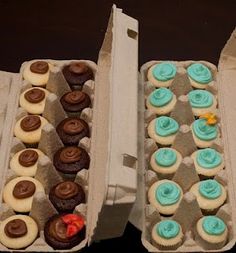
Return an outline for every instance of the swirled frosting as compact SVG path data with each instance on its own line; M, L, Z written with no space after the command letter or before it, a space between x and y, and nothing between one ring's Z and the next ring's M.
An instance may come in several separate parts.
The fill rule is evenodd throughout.
M207 124L207 120L202 118L202 119L195 120L193 124L193 131L196 136L200 139L205 141L209 141L215 139L217 137L218 131L217 126L215 125L211 125Z
M38 158L38 154L35 150L27 149L23 151L19 156L18 160L21 165L25 167L29 167L34 165L37 162Z
M29 102L32 103L38 103L42 101L45 97L45 92L42 90L37 88L34 88L29 90L24 94L25 99Z
M55 194L58 198L63 199L70 199L77 195L79 191L79 188L77 184L71 181L64 181L56 186L55 190Z
M28 131L33 131L37 129L41 126L41 121L39 116L34 115L30 115L25 117L21 120L20 124L21 128L25 131L30 132Z
M35 192L36 188L35 184L31 181L25 180L21 180L23 181L19 181L15 186L13 190L13 196L18 199L21 199L31 197Z
M205 232L210 235L222 235L226 228L226 226L223 220L215 216L206 216L205 218L204 216L202 223L202 227Z
M65 147L61 150L60 155L60 160L64 163L73 163L79 161L81 157L81 149L79 147L73 146L69 146L71 147Z
M177 156L175 150L170 148L160 148L155 154L155 159L157 164L164 167L169 167L173 165L177 160Z
M220 154L220 153L215 150L211 148L205 148L207 149L198 150L197 153L196 160L199 166L200 166L207 169L211 169L216 167L222 163L222 158Z
M180 198L181 194L180 188L175 184L171 182L165 182L163 183L162 183L157 187L155 197L156 195L156 199L161 205L166 206L172 205L178 202Z
M155 66L152 71L154 78L160 81L167 81L171 79L173 79L176 74L176 66L173 64L169 62L162 62L162 63L155 65Z
M169 89L162 87L157 89L156 89L151 93L149 97L149 101L153 106L160 107L164 106L169 103L172 99L173 97L173 93Z
M75 90L71 92L69 92L67 93L64 98L67 103L72 104L77 104L83 102L86 97L85 93L81 91Z
M49 68L49 66L47 62L43 61L37 61L33 63L30 66L31 73L32 72L38 74L44 74L48 72Z
M187 72L190 78L199 83L203 84L207 84L212 81L212 76L211 72L207 67L200 63L194 63L187 68Z
M193 90L188 93L188 98L190 103L193 108L205 108L210 107L213 103L213 96L210 92L203 90Z
M24 221L20 219L13 219L6 224L4 228L4 231L7 236L11 238L18 238L23 236L28 233L27 227L25 221Z
M199 184L199 193L204 197L208 199L215 199L219 197L221 195L222 191L221 185L215 180L211 179L209 179L207 180L201 181Z
M155 122L155 128L156 134L157 134L164 137L169 136L176 133L179 129L179 124L173 119L169 117L165 116L160 116L162 117L158 117Z
M78 118L69 118L65 120L63 127L64 132L70 135L74 135L78 134L83 131L85 127L82 121Z
M161 237L166 239L170 239L175 237L179 234L180 230L180 225L176 222L172 220L163 220L158 224L156 228L157 234Z

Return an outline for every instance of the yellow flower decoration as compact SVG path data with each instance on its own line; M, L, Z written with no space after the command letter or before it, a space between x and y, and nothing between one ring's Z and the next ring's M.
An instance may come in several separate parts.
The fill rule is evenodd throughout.
M198 118L205 119L208 121L206 123L209 125L215 125L217 122L217 116L213 113L206 113L202 115Z

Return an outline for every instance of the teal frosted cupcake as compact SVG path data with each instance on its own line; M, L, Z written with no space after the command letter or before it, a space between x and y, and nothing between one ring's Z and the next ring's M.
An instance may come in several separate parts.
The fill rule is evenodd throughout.
M182 243L183 239L183 232L180 224L173 220L172 220L166 219L168 220L163 220L159 222L155 225L154 226L152 230L152 240L154 245L161 249L169 250L173 250L178 248Z
M164 62L156 64L149 68L147 75L148 81L152 83L155 87L169 87L174 79L175 75L176 75L177 69L175 65L173 63L169 62Z
M192 125L191 125L193 136L193 138L197 147L202 148L206 148L211 146L217 138L218 136L218 128L217 124L209 124L207 120L205 118L201 118L199 119L194 121Z
M203 114L211 112L211 113L215 113L216 111L217 102L215 97L209 92L205 90L193 90L188 93L188 99L192 108L193 113L195 116L199 116Z
M170 148L161 148L152 154L150 161L150 165L154 171L158 173L158 177L161 178L171 178L174 174L178 168L182 161L182 157L180 153L174 149Z
M224 168L224 160L222 154L218 152L214 149L210 148L205 148L207 149L203 149L195 151L191 156L194 162L195 168L198 174L207 177L211 177L215 176L218 172Z
M161 116L151 121L148 126L148 135L154 140L158 143L164 146L170 145L173 144L174 140L179 129L179 124L175 120L170 117L165 116Z
M179 205L181 200L183 196L183 192L181 188L178 184L173 181L165 179L164 180L160 180L154 183L150 188L148 192L148 197L150 204L154 206L157 210L160 213L164 215L170 215L174 214Z
M191 85L196 88L201 89L206 89L208 84L213 81L213 79L211 71L208 67L200 63L192 63L187 69L188 76L190 80Z
M176 97L171 90L167 89L168 88L160 87L162 88L155 89L148 97L146 101L146 105L149 110L159 115L164 115L170 113L173 109L176 103Z
M216 216L205 216L198 220L196 227L196 241L206 249L219 249L223 247L226 244L228 235L228 230L227 226L224 221Z
M227 196L227 194L226 190L223 185L220 184L220 183L213 179L208 179L199 182L193 185L190 190L196 197L199 205L201 209L207 213L209 213L216 212L220 206L222 206L226 200Z

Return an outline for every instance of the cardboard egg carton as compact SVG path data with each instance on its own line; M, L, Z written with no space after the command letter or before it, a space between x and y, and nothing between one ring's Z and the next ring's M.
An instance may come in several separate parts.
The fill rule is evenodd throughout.
M205 242L197 235L195 227L198 220L204 215L201 210L196 200L196 198L189 190L192 185L200 180L195 170L193 162L190 156L197 148L194 142L190 126L195 119L186 95L192 90L186 71L186 68L195 61L182 61L180 62L172 61L177 67L177 73L169 89L177 96L177 102L174 109L168 116L172 117L179 123L180 127L172 147L181 153L183 157L181 164L174 175L171 179L180 185L183 190L184 194L179 207L171 218L180 223L184 233L184 237L182 245L177 250L166 250L170 252L211 252L221 252L231 249L235 244L236 239L235 216L235 185L236 179L235 168L236 164L235 151L235 122L236 114L234 108L234 96L236 89L233 81L236 77L236 29L230 38L221 54L218 70L213 64L205 61L199 61L211 69L213 76L213 81L207 89L216 97L218 102L217 113L219 121L218 125L220 130L219 138L214 141L212 148L223 154L225 163L225 169L217 173L214 178L226 188L228 195L226 202L219 208L215 214L224 220L228 227L229 231L228 240L225 245L218 244L213 245ZM163 250L157 248L151 237L151 231L154 225L165 217L161 216L153 206L149 202L147 198L147 191L154 182L160 180L160 176L150 168L150 157L161 145L154 143L156 142L147 136L147 127L150 121L158 116L146 109L145 104L145 99L155 88L147 79L147 71L153 65L162 61L150 61L143 65L140 70L139 87L139 96L138 161L138 180L137 199L130 217L130 221L138 228L142 231L142 242L149 252L163 252Z
M122 10L113 6L104 42L99 54L98 65L90 61L84 61L93 69L95 76L95 81L89 80L84 84L83 89L91 98L92 106L83 110L80 116L89 124L91 137L82 139L78 144L90 154L90 166L88 170L83 169L73 179L84 187L86 194L86 203L76 207L74 212L83 215L86 221L86 237L78 246L66 251L70 252L81 250L87 243L91 245L92 241L121 236L127 223L129 214L136 197L137 171L137 97L137 68L138 42L137 21L122 13ZM63 145L55 130L56 125L67 116L64 111L59 101L60 97L70 89L63 76L61 70L64 65L76 60L57 61L48 59L50 66L50 76L46 87L51 93L46 100L45 109L42 115L50 122L44 126L38 147L46 154L39 158L37 172L35 177L45 186L45 194L35 194L30 214L37 222L40 230L39 236L33 244L23 250L13 250L28 252L62 252L59 250L54 250L44 242L43 227L48 218L57 212L48 199L48 193L51 186L63 180L65 175L58 173L54 167L52 161L53 154ZM0 183L1 191L7 181L17 177L9 167L9 161L13 154L23 149L26 145L13 135L15 122L27 114L25 110L19 107L19 94L32 85L22 78L23 68L31 62L22 63L20 74L10 74L12 80L8 97L7 109L3 127L4 134L1 143L1 152L0 160L2 177ZM0 221L14 214L13 209L0 201ZM131 68L126 69L127 59L117 57L122 50L129 51L129 61ZM123 99L128 100L131 96L131 104L127 111L126 104L122 104ZM134 126L122 120L128 118L135 123ZM1 245L0 245L0 251L12 251ZM130 88L127 90L126 82L130 84ZM120 69L121 64L123 69Z

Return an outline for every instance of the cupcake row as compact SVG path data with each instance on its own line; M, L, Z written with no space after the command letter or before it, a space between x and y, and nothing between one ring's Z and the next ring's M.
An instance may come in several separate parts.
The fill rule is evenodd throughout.
M18 119L15 124L14 131L16 146L13 151L9 166L14 175L13 179L7 180L3 190L3 200L16 214L9 217L0 224L4 232L0 237L0 242L8 248L17 249L28 247L38 236L39 230L44 229L44 237L46 242L55 249L67 249L78 245L85 237L85 217L74 211L77 206L86 202L87 196L86 181L84 186L76 182L79 172L89 168L90 158L88 153L89 147L86 143L81 147L80 141L90 137L91 127L91 118L88 122L80 118L85 110L92 107L93 97L83 91L83 87L89 81L94 79L94 70L87 63L73 61L61 66L57 75L63 74L64 82L53 80L55 89L51 89L50 80L51 71L57 63L52 61L34 61L26 64L23 69L23 91L19 97ZM45 226L41 227L39 222L42 217L34 217L38 210L33 210L36 201L46 192L54 214L45 221ZM52 92L63 89L68 91L58 97ZM49 165L45 171L44 164L46 160ZM65 87L60 87L61 83Z
M209 247L213 249L223 247L227 241L228 235L223 232L227 230L227 223L218 217L217 212L228 200L228 192L226 182L219 180L224 172L224 157L218 143L221 143L221 134L218 121L218 101L215 80L215 69L204 63L186 62L181 64L169 62L159 62L148 66L144 79L145 101L146 138L145 142L146 154L146 174L148 187L147 202L158 214L158 218L162 221L153 227L149 227L150 239L158 249L176 249L184 243L180 224L186 220L184 212L185 194L193 196L190 201L198 208L192 210L193 219L187 222L192 224L183 232L191 230L191 236L197 243L199 236L194 236L194 230L190 227L195 226L204 242L199 242L200 246L205 248ZM208 233L200 220L197 222L197 214L205 215L202 220L213 220L216 227L220 224L226 228L218 234L219 244L215 242L214 234ZM181 212L182 216L177 225L174 220ZM160 232L159 225L165 228L166 233ZM207 233L211 236L205 238L200 232ZM176 235L168 237L172 232ZM170 216L170 221L165 219ZM153 172L149 172L149 167Z

